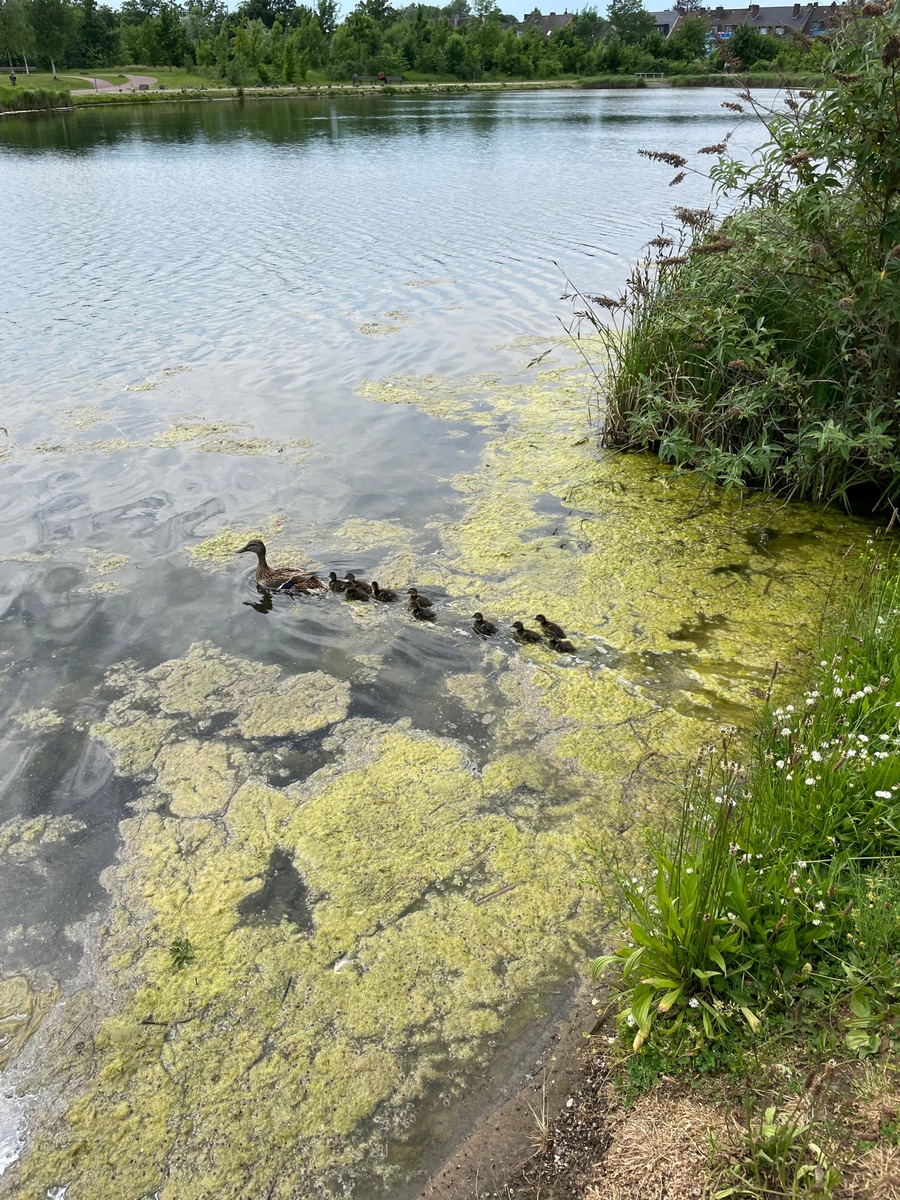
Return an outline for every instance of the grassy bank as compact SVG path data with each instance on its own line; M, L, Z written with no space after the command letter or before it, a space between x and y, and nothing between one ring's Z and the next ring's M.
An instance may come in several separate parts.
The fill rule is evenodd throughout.
M843 619L820 646L819 665L806 692L765 708L749 748L727 729L701 754L671 830L649 834L647 860L624 870L601 851L598 878L612 901L611 879L617 880L624 934L614 952L597 960L594 971L617 988L613 1039L622 1048L619 1082L634 1095L654 1087L660 1078L719 1076L709 1095L730 1111L744 1092L771 1094L743 1120L744 1158L709 1156L709 1169L737 1191L719 1195L832 1195L841 1180L882 1139L881 1132L860 1150L848 1115L837 1121L827 1091L836 1087L843 1104L867 1072L845 1064L877 1061L881 1075L891 1075L900 1004L900 561L873 557ZM811 1073L821 1081L815 1095L797 1092L797 1079ZM885 1136L892 1145L900 1142L895 1123Z
M751 87L757 88L812 87L820 86L826 82L822 75L799 72L755 72L748 74L741 74L739 78L732 74L717 73L689 75L674 75L666 77L666 84L675 87L714 87L736 89Z
M69 91L40 88L0 87L0 113L7 113L45 111L71 107L72 101Z

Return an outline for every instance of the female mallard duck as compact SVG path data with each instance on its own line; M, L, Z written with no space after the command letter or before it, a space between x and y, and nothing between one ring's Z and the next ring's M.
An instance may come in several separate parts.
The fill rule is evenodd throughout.
M496 624L484 618L482 612L477 612L473 614L473 629L476 634L483 637L491 636L497 633L498 628Z
M409 597L409 607L411 609L417 606L429 608L433 606L432 601L427 597L420 594L414 586L406 590Z
M366 592L371 597L373 590L370 584L362 580L358 580L352 572L346 572L346 581L348 586L354 586Z
M560 640L565 639L566 635L564 629L559 625L550 621L542 614L538 614L534 618L541 627L544 636L548 638L552 637Z
M559 653L576 654L577 650L570 641L550 635L547 639L547 643L551 649Z
M347 580L342 580L338 578L336 572L332 571L329 574L328 586L329 590L335 593L341 593L345 591L348 585Z
M253 552L257 557L257 565L255 574L256 582L260 587L270 590L282 590L300 593L321 593L327 591L327 585L320 580L316 574L291 567L272 568L267 564L265 544L260 540L254 538L236 553Z
M371 586L374 599L383 603L394 603L397 599L397 593L389 589L385 589L380 587L377 581L373 580Z
M512 626L514 639L521 644L531 644L540 643L542 639L540 634L524 627L522 621L515 621Z

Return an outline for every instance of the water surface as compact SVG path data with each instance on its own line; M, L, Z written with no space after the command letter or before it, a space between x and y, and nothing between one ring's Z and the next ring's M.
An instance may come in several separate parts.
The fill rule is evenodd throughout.
M38 994L82 998L56 1005L22 1078L96 1097L99 1126L116 1129L91 1178L41 1133L21 1195L71 1183L70 1200L98 1194L135 1139L102 1070L134 988L143 1005L197 1022L162 1029L159 1058L188 1052L201 1092L175 1104L224 1116L208 1012L230 1030L270 1029L229 1084L245 1097L224 1151L197 1124L196 1145L173 1143L170 1104L147 1116L166 1083L129 1065L149 1163L121 1186L136 1200L169 1173L171 1196L203 1195L200 1178L278 1198L339 1189L407 1196L464 1128L487 1061L535 1027L598 934L574 883L585 836L602 824L623 830L651 808L666 769L647 762L665 744L686 753L708 725L749 715L748 694L785 649L798 662L838 556L861 528L802 510L702 500L649 463L600 460L588 438L589 377L566 339L568 280L591 292L613 292L673 204L706 205L709 185L697 175L670 192L668 171L636 157L642 146L689 154L733 127L716 90L317 99L108 108L0 125L0 171L6 203L0 243L8 274L0 305L4 406L0 556L4 738L0 806L2 975L24 974ZM419 582L440 602L438 629L333 601L260 603L247 560L229 556L253 532L300 564L377 575L385 586ZM467 629L474 606L507 623L539 603L577 632L581 657L569 666L478 642ZM97 1063L72 1067L73 1027L99 1028ZM167 954L172 935L190 933L200 965L175 972ZM272 987L256 996L248 963L272 972ZM253 1162L253 1122L275 1131ZM742 124L734 143L755 145L756 127ZM236 945L231 976L216 973Z

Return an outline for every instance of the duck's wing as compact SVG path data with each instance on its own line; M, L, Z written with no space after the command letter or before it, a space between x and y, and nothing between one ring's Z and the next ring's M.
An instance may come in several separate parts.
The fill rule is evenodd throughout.
M305 572L297 572L290 575L282 582L278 584L276 590L289 593L315 594L328 592L328 585L320 579L315 573Z

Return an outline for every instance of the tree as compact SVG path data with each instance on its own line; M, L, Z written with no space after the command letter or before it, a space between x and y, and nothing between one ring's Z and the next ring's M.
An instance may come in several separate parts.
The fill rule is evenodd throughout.
M758 62L764 61L769 62L778 49L767 36L750 26L745 24L739 26L728 40L726 48L729 56L734 58L743 70L749 70Z
M336 29L338 8L337 0L317 0L316 15L320 27L328 40L332 37Z
M119 59L119 16L106 6L99 7L96 0L81 0L78 9L77 31L74 49L75 61L82 65L95 67L110 65Z
M674 31L665 42L665 56L670 59L687 62L705 58L707 54L707 43L708 23L706 17L698 13L684 16L678 23Z
M655 18L645 10L641 0L610 0L608 11L608 21L617 37L626 45L636 45L655 31Z
M575 14L574 30L577 36L588 48L601 40L609 27L607 21L600 17L596 8L586 8Z
M34 52L34 32L23 0L4 0L0 5L0 54L8 60L11 69L15 60L22 54L28 72L27 54Z
M76 23L75 10L64 0L31 0L31 24L34 31L37 53L49 61L54 79L57 75L56 60L64 56L74 34Z

